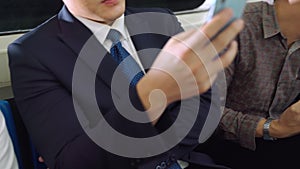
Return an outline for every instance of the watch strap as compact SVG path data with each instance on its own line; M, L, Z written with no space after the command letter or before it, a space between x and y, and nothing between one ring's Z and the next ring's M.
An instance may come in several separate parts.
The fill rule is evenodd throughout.
M271 137L269 132L271 123L273 120L273 119L269 117L265 122L263 126L263 139L266 140L271 140L272 141L277 139L273 137Z

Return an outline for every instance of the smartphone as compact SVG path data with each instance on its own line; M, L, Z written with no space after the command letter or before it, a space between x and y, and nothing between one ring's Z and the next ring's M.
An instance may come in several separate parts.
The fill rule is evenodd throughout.
M213 17L215 15L225 8L231 8L233 11L233 16L229 22L225 25L222 28L216 35L211 38L211 40L215 38L221 32L235 20L241 17L243 13L245 5L247 0L212 0L212 5L207 15L207 21L210 21Z

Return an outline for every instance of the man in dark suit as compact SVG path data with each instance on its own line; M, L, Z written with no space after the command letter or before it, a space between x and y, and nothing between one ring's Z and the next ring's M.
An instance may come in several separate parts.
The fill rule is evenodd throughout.
M231 42L244 25L240 20L234 22L208 45L208 40L231 19L232 12L227 9L223 11L201 29L195 29L183 33L179 23L169 10L157 9L141 9L125 8L125 0L64 0L65 5L57 15L11 44L8 49L13 90L17 104L25 124L34 143L50 168L64 169L123 168L142 168L146 169L163 168L210 167L225 168L214 164L208 156L192 151L199 144L198 139L207 118L211 102L211 92L206 92L210 87L218 72L230 64L234 57L237 49L236 42ZM123 57L125 53L134 61L134 66L122 66L115 57ZM181 117L181 110L186 117L195 117L179 121L177 128L167 132L170 126ZM228 47L227 51L220 58L222 64L214 57L218 54L210 51L212 44L217 53ZM128 76L129 68L138 68L143 72L141 76ZM193 110L182 101L196 103L196 116L189 116ZM129 137L134 139L129 142L118 138L118 133ZM110 131L105 129L107 122L114 130ZM145 145L147 138L157 138ZM186 133L180 133L179 129L187 128ZM162 137L163 133L169 133L168 137ZM94 107L94 98L99 106ZM114 78L120 67L119 76ZM168 145L179 141L175 146ZM135 143L142 143L142 147ZM136 51L145 51L137 54Z

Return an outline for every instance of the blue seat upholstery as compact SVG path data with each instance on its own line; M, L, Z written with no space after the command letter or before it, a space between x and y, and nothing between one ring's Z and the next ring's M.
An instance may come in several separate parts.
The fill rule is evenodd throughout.
M47 168L45 164L43 163L38 162L38 154L32 143L25 127L21 118L19 114L16 106L13 99L8 99L10 100L0 100L0 109L2 112L4 116L9 134L12 140L19 167L19 169L45 169Z
M18 136L17 136L15 124L14 119L12 115L11 109L9 103L6 101L1 100L0 103L0 109L2 112L4 116L6 122L7 128L13 144L15 153L16 155L19 167L19 169L24 169L21 159L21 153L18 140Z

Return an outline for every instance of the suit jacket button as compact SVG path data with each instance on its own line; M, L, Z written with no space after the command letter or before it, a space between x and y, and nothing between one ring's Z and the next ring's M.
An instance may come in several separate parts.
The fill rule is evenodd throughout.
M170 159L172 162L176 161L175 155L171 155Z
M167 160L166 165L169 166L171 165L170 160Z
M161 168L165 169L167 167L166 162L162 162L160 166L161 166Z

